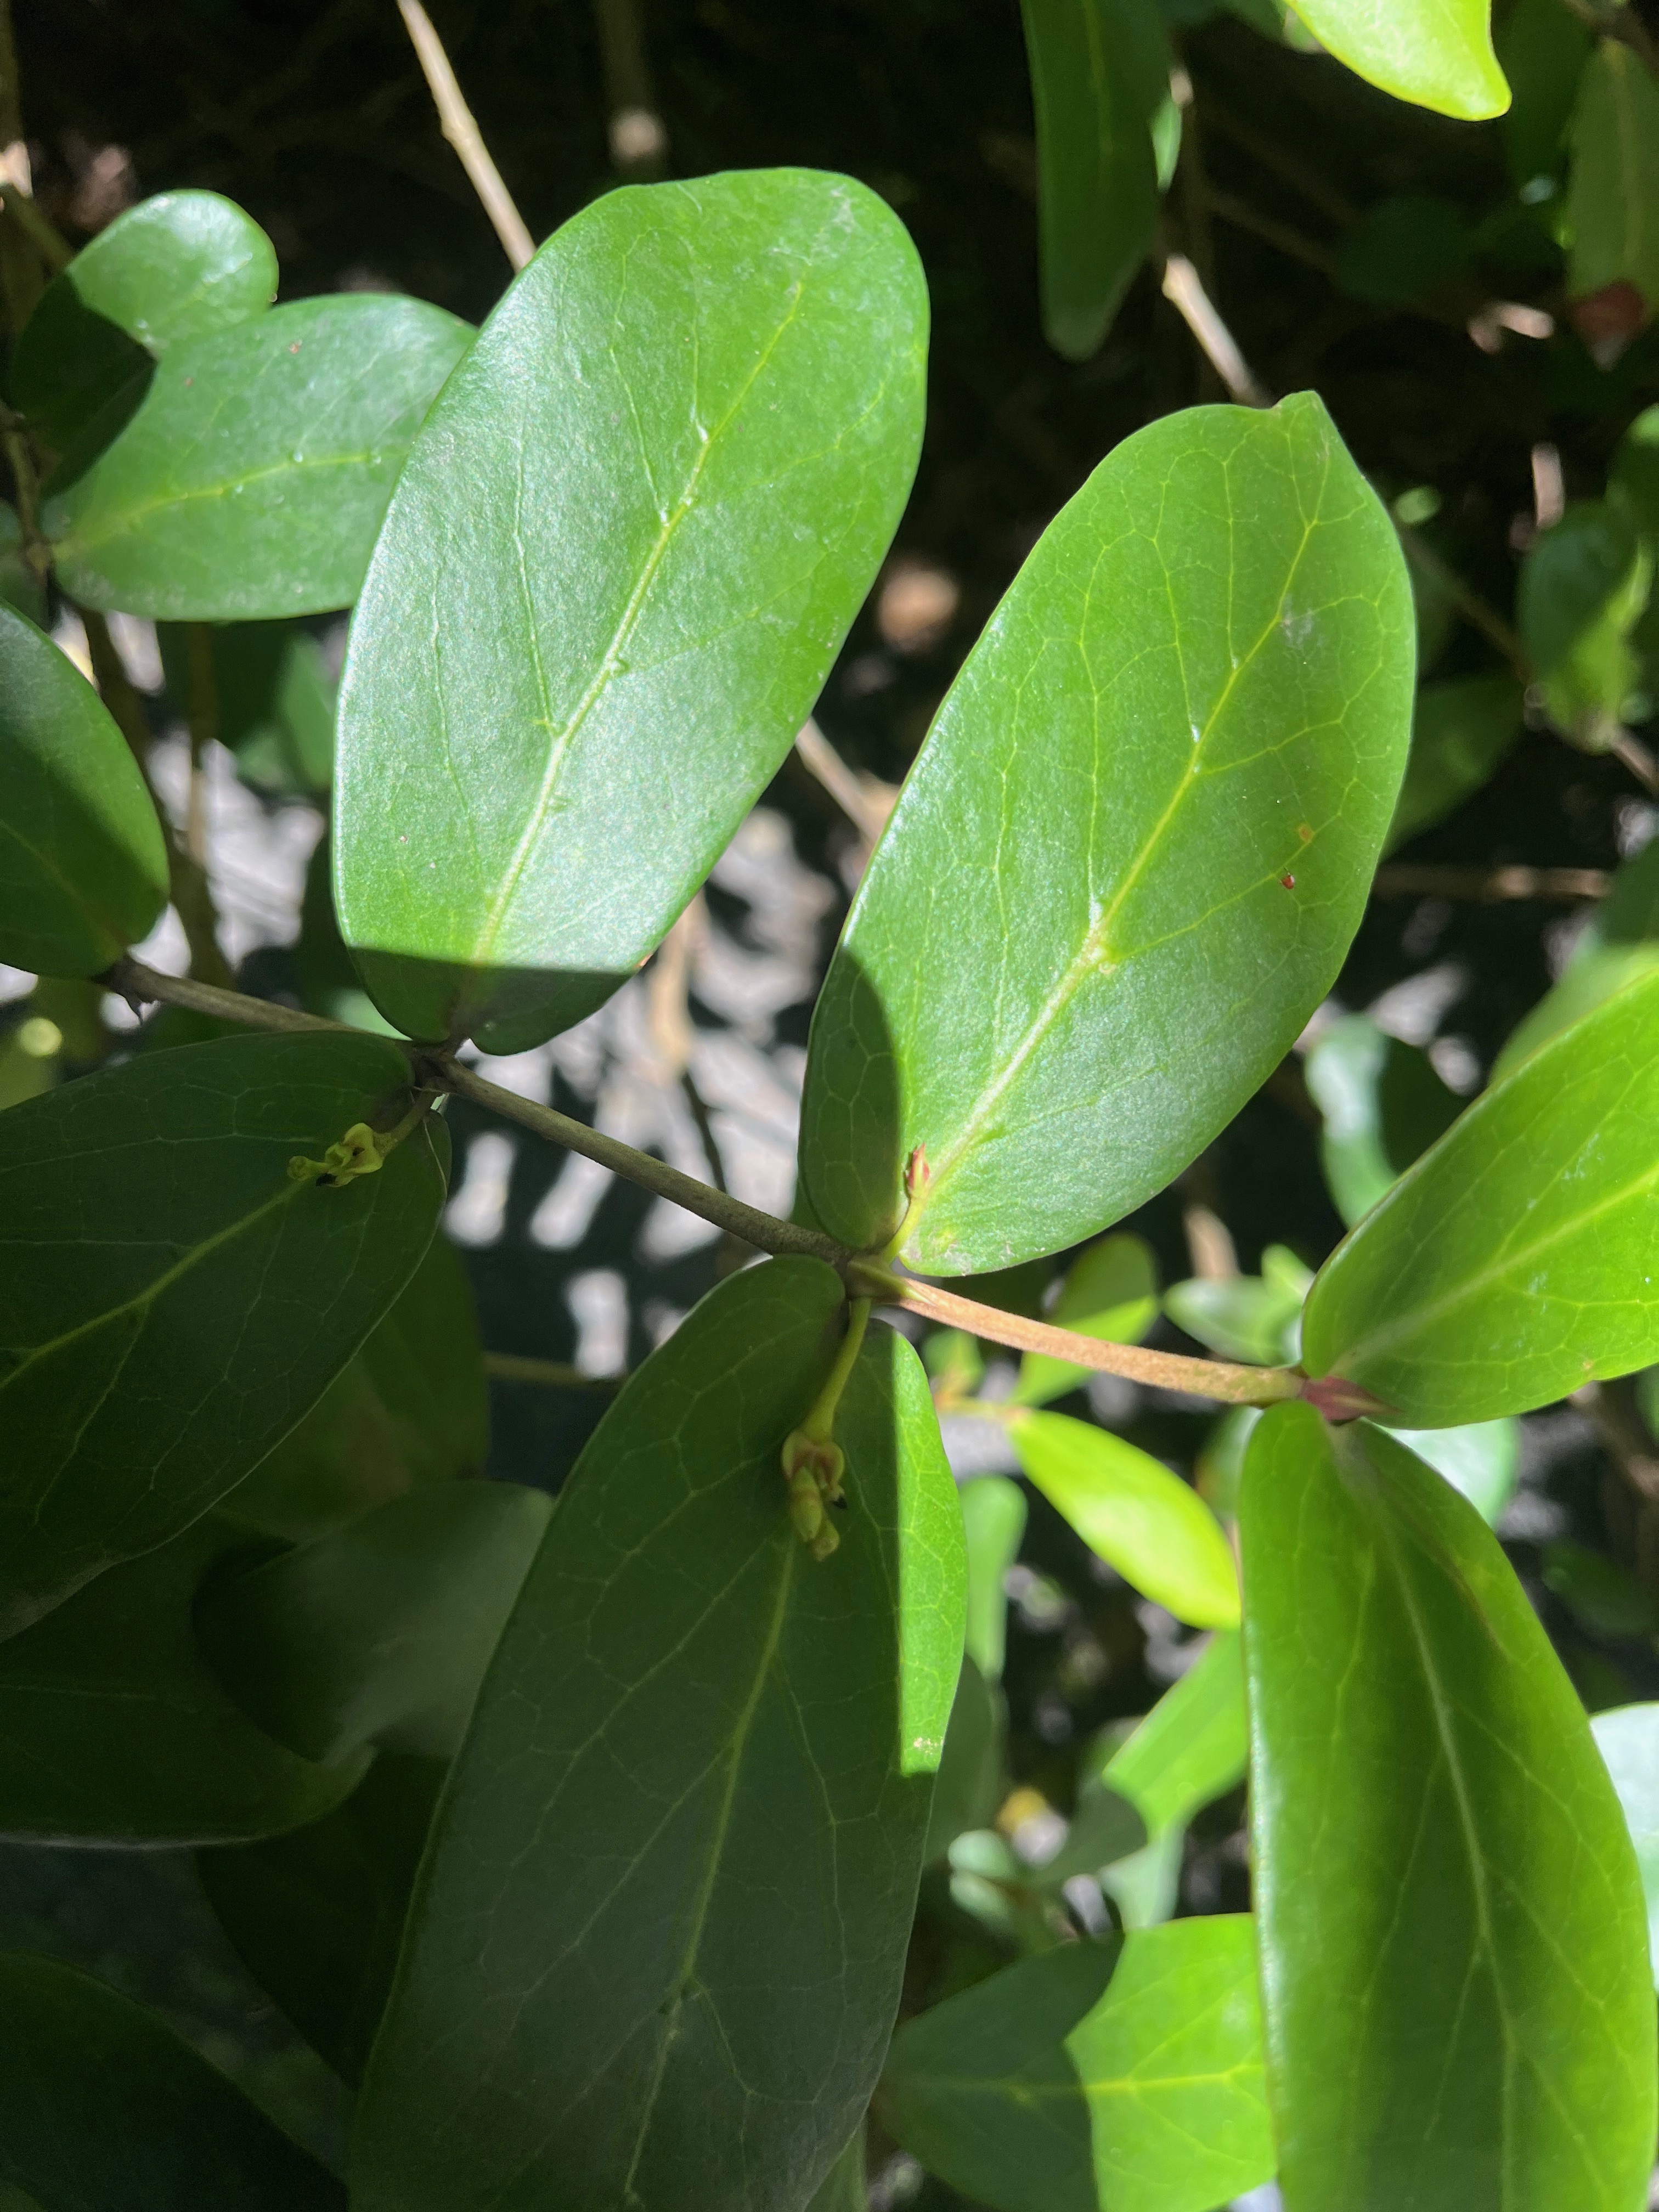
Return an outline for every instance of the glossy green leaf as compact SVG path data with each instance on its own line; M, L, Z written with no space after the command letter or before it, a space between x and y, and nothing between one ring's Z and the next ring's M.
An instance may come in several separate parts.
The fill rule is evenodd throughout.
M1293 0L1296 13L1323 46L1368 82L1402 100L1460 118L1475 120L1499 115L1510 106L1510 91L1492 46L1491 0Z
M1020 0L1036 123L1043 325L1050 343L1068 360L1085 360L1097 350L1153 240L1161 185L1154 126L1171 103L1169 83L1172 60L1167 33L1154 0Z
M1338 1212L1350 1228L1358 1222L1420 1154L1451 1125L1461 1105L1422 1050L1388 1036L1364 1014L1340 1018L1322 1030L1303 1064L1307 1087L1323 1119L1321 1156L1325 1179Z
M93 688L45 634L9 606L0 605L0 959L29 971L61 975L96 975L149 933L166 903L168 880L166 849L155 810L131 750Z
M921 265L898 220L863 186L817 172L781 169L606 193L558 232L513 285L428 424L398 489L356 623L341 699L335 850L337 906L366 986L387 1016L419 1037L478 1033L489 1048L519 1049L574 1023L602 1002L655 947L788 751L885 551L910 486L921 436L927 309Z
M489 1404L476 1316L464 1267L453 1244L438 1234L388 1313L301 1421L225 1500L221 1510L252 1529L301 1542L424 1484L482 1474L489 1446Z
M1069 1944L1017 1964L908 2023L894 2039L878 2106L886 2128L932 2172L993 2212L1090 2212L1118 2205L1135 2212L1203 2212L1271 2176L1274 2157L1262 2085L1261 2033L1253 1933L1248 1917L1224 1916L1188 1920L1113 1941Z
M1444 818L1486 783L1522 732L1523 688L1509 671L1498 671L1423 685L1416 696L1410 757L1384 846L1386 854ZM1559 0L1547 0L1560 13Z
M1026 1498L1018 1484L1002 1476L987 1475L963 1485L960 1494L966 1545L966 1650L987 1680L1000 1680L1005 1658L1006 1613L1006 1576L1016 1561L1027 1519Z
M249 322L172 347L130 423L83 468L67 464L48 486L41 516L64 588L84 604L165 619L222 621L304 614L348 606L357 596L392 490L414 436L438 391L471 341L471 328L436 307L408 297L347 294L287 304Z
M1633 287L1650 315L1659 307L1659 90L1641 57L1621 42L1610 38L1600 40L1581 76L1571 129L1571 170L1566 216L1571 241L1569 292L1582 300L1620 282Z
M1567 965L1552 988L1512 1032L1491 1071L1495 1083L1512 1073L1537 1046L1577 1022L1631 983L1659 968L1659 841L1655 841L1616 872L1606 899L1575 941Z
M1643 978L1533 1054L1508 1079L1481 1096L1339 1247L1316 1278L1304 1314L1303 1359L1310 1376L1341 1375L1363 1386L1410 1426L1449 1427L1531 1410L1567 1395L1585 1382L1632 1372L1659 1358L1659 1289L1653 1272L1659 1247L1659 974Z
M380 1506L309 1544L219 1580L198 1612L198 1638L224 1686L267 1733L307 1759L332 1763L368 1745L447 1758L459 1746L486 1667L547 1523L552 1504L545 1493L509 1483L450 1483L423 1488Z
M1158 1313L1157 1265L1150 1248L1141 1237L1121 1234L1103 1239L1079 1255L1067 1272L1056 1302L1046 1317L1054 1324L1104 1342L1139 1343ZM1084 1384L1091 1370L1043 1353L1024 1353L1010 1401L1017 1405L1040 1406Z
M0 2075L0 2179L25 2189L46 2212L202 2212L210 2205L236 2212L346 2212L344 2186L159 2017L74 1967L38 1956L0 1955L0 2033L8 2057Z
M323 1819L274 1838L198 1851L196 1864L208 1900L240 1959L296 2028L350 2086L357 2085L389 1991L417 1865L447 1767L438 1760L382 1753L347 1801Z
M1573 743L1591 752L1607 751L1620 735L1641 670L1631 635L1649 603L1654 561L1622 503L1605 501L1574 503L1553 528L1541 534L1523 562L1517 598L1518 624L1552 720Z
M1241 1510L1255 1879L1262 1949L1269 2081L1286 2203L1307 2212L1458 2212L1500 2203L1510 2212L1632 2212L1647 2188L1656 2124L1654 2003L1640 1882L1618 1804L1577 1698L1510 1567L1475 1512L1400 1443L1364 1424L1334 1436L1309 1406L1271 1408L1252 1439Z
M1503 137L1510 176L1517 186L1559 172L1565 155L1566 136L1582 72L1595 43L1586 24L1556 0L1517 0L1494 27L1497 57L1513 92L1513 101L1504 119Z
M1186 1826L1195 1813L1233 1788L1243 1778L1249 1747L1240 1640L1235 1632L1214 1635L1204 1654L1164 1696L1102 1770L1103 1780L1139 1809L1151 1836Z
M46 287L18 342L11 372L12 401L61 453L106 408L133 386L127 412L141 399L155 362L180 343L210 337L262 314L275 296L279 278L276 254L267 234L242 210L213 191L186 190L155 195L114 218Z
M1063 1415L1024 1412L1009 1419L1008 1431L1024 1471L1095 1552L1144 1594L1194 1626L1230 1628L1238 1625L1238 1593L1231 1553L1216 1517L1192 1488L1162 1464L1114 1433Z
M1288 1248L1274 1245L1263 1250L1261 1275L1194 1279L1171 1285L1164 1300L1165 1310L1188 1334L1228 1358L1271 1366L1295 1360L1298 1346L1300 1310L1313 1275Z
M1470 1503L1489 1526L1496 1523L1516 1492L1522 1452L1522 1425L1515 1419L1502 1419L1441 1429L1390 1428L1389 1432L1443 1477Z
M1064 1840L1054 1856L1040 1860L1030 1875L1036 1886L1060 1889L1078 1875L1095 1875L1145 1850L1149 1840L1146 1825L1135 1806L1113 1787L1091 1777L1079 1788L1077 1802Z
M159 1545L230 1492L321 1394L404 1286L430 1239L445 1188L447 1132L431 1115L374 1172L331 1189L287 1172L295 1156L318 1158L357 1122L390 1128L408 1105L408 1060L382 1040L322 1036L239 1037L142 1056L9 1110L1 1163L0 1419L9 1442L0 1492L1 1631L14 1633L105 1568Z
M1659 1984L1659 1705L1638 1703L1597 1714L1590 1721L1591 1734L1609 1770L1636 1854L1647 1906L1650 1946L1656 1980Z
M245 1534L210 1516L158 1551L111 1570L26 1632L0 1644L0 1834L44 1841L152 1845L238 1840L276 1833L325 1814L349 1792L363 1771L361 1757L328 1769L292 1754L256 1727L229 1697L204 1659L192 1631L192 1604L214 1566L246 1544Z
M995 1267L1082 1242L1164 1187L1231 1117L1282 1057L1333 981L1355 926L1404 764L1411 697L1413 611L1396 534L1311 394L1267 412L1205 408L1160 420L1120 443L1044 535L955 681L860 886L812 1023L802 1128L802 1170L817 1217L850 1246L881 1248L905 1214L905 1164L921 1146L930 1173L902 1235L902 1257L921 1271L955 1274Z
M453 2212L553 2197L568 2210L802 2203L822 2179L868 2100L896 2009L936 1768L961 1660L963 1567L959 1513L920 1361L891 1331L871 1328L837 1412L848 1504L834 1556L815 1562L790 1526L778 1451L826 1376L844 1313L840 1280L819 1262L784 1259L727 1279L626 1386L576 1465L490 1668L423 1866L398 1979L359 2105L352 2197L362 2212Z

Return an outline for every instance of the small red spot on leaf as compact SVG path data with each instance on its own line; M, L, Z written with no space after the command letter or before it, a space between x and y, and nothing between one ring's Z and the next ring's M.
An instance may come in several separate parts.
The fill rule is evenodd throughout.
M1301 842L1304 844L1310 842L1314 835L1312 825L1304 823L1297 825L1297 835Z
M1287 890L1291 890L1295 888L1296 879L1293 874L1286 873L1281 877L1279 880L1282 887Z
M301 349L301 344L298 341L290 343L289 350L291 355L297 355Z

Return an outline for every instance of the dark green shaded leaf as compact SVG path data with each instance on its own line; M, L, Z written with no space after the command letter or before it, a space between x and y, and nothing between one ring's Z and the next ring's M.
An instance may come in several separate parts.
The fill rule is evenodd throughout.
M1571 1541L1553 1541L1544 1548L1541 1579L1563 1601L1577 1623L1593 1635L1615 1639L1651 1638L1659 1630L1659 1600L1625 1569L1600 1552Z
M1659 404L1644 409L1632 422L1620 442L1608 473L1608 496L1624 506L1643 534L1650 539L1659 538Z
M1274 2158L1264 2094L1255 1946L1248 1917L1224 1916L1185 1921L1108 1942L1069 1944L1015 1965L905 2025L893 2041L878 2106L887 2129L931 2171L994 2212L1090 2212L1120 2205L1137 2212L1202 2212L1272 2175Z
M1574 503L1554 527L1540 535L1523 562L1517 597L1518 623L1552 719L1565 736L1587 751L1605 751L1617 739L1640 672L1631 635L1648 604L1654 562L1622 503L1605 501Z
M1020 0L1036 122L1043 325L1050 343L1068 360L1085 360L1099 349L1127 289L1152 246L1161 186L1154 125L1170 103L1169 40L1153 0Z
M1506 670L1425 684L1418 692L1413 714L1411 754L1384 847L1385 854L1443 819L1486 783L1522 733L1523 695L1520 682ZM1547 0L1559 14L1560 0Z
M46 586L22 553L21 526L14 507L0 500L0 600L40 626L45 623L47 606Z
M1401 305L1420 300L1468 266L1474 241L1468 221L1455 204L1430 195L1392 195L1369 208L1344 235L1335 256L1335 274L1340 289L1357 298L1379 305Z
M0 2027L8 2059L0 2074L0 2177L27 2191L45 2212L204 2212L209 2205L233 2212L346 2212L344 2186L159 2018L76 1968L15 1953L0 1959Z
M381 1753L349 1799L325 1818L270 1839L200 1851L196 1864L209 1902L244 1965L304 2037L350 2086L357 2085L390 1989L415 1875L447 1766L436 1760Z
M341 702L335 862L337 909L367 987L389 1018L422 1038L477 1033L491 1049L516 1050L572 1024L603 1001L655 947L788 751L884 555L910 486L921 435L927 307L921 267L901 224L875 196L847 179L783 169L608 192L562 228L514 283L428 424L400 482L355 624Z
M1659 975L1648 975L1536 1050L1504 1081L1481 1096L1348 1237L1318 1274L1304 1314L1303 1358L1310 1376L1343 1375L1372 1393L1405 1424L1437 1427L1482 1421L1546 1405L1589 1381L1632 1372L1659 1357L1659 1295L1652 1272L1659 1239L1659 1167L1652 1135L1659 1121Z
M210 631L213 684L212 708L217 739L235 754L241 778L255 788L275 793L314 793L326 791L331 781L337 682L325 664L323 644L299 621L214 625ZM189 633L177 624L160 624L158 639L170 703L182 719L190 714L191 690Z
M1007 1601L1005 1586L1006 1574L1016 1561L1028 1514L1024 1495L1018 1485L1003 1476L987 1475L963 1486L960 1499L967 1546L966 1650L987 1680L1000 1680L1004 1665Z
M0 1234L9 1255L0 1281L0 1413L9 1441L0 1504L6 1565L0 1626L12 1633L112 1563L156 1547L230 1492L315 1401L404 1286L430 1239L444 1191L448 1135L432 1115L374 1172L331 1189L289 1176L291 1158L319 1158L357 1122L390 1128L408 1105L408 1060L380 1039L320 1036L239 1037L141 1057L10 1110L0 1170Z
M556 2195L562 2208L758 2207L804 2200L822 2179L868 2100L896 2008L936 1767L961 1656L963 1562L959 1514L920 1362L890 1331L870 1329L836 1415L849 1501L834 1557L815 1563L790 1526L778 1450L821 1385L842 1325L842 1286L819 1262L786 1259L728 1279L627 1385L576 1466L491 1667L422 1869L403 1960L359 2106L353 2201L367 2212L498 2206Z
M1563 164L1566 135L1582 72L1594 43L1586 25L1557 0L1517 0L1494 30L1497 54L1514 97L1503 122L1503 137L1511 179L1522 186L1541 175L1554 176Z
M1210 1509L1192 1488L1163 1464L1114 1433L1063 1415L1022 1412L1008 1419L1008 1432L1024 1473L1092 1548L1136 1588L1186 1622L1206 1627L1235 1627L1239 1619L1237 1578L1227 1540Z
M1350 1228L1358 1222L1420 1154L1450 1126L1460 1110L1460 1101L1445 1085L1423 1051L1384 1034L1367 1015L1342 1017L1322 1030L1304 1060L1304 1080L1323 1120L1321 1155L1325 1178L1338 1212Z
M1595 1715L1590 1723L1591 1734L1607 1765L1626 1820L1640 1870L1648 1912L1650 1947L1657 1983L1659 1979L1659 1705L1640 1703Z
M220 1685L195 1643L191 1607L210 1568L246 1542L243 1533L210 1516L157 1552L111 1570L25 1632L0 1644L0 1833L40 1840L148 1845L229 1841L270 1835L319 1818L350 1791L363 1769L362 1758L327 1769L295 1756L256 1728Z
M130 423L83 468L69 462L50 485L41 515L64 587L85 604L166 619L222 621L297 615L347 607L356 597L399 470L423 416L472 337L470 327L434 307L410 298L353 294L295 302L234 327L173 347Z
M860 2125L812 2198L807 2212L868 2212L869 2198L866 2179L866 2148L865 2128Z
M1171 1285L1164 1298L1165 1310L1188 1335L1228 1358L1268 1365L1294 1361L1298 1349L1300 1313L1313 1273L1285 1247L1270 1244L1262 1254L1262 1273L1257 1277L1197 1278Z
M1252 1437L1241 1512L1252 1748L1252 1814L1270 2083L1286 2203L1315 2212L1458 2212L1501 2203L1511 2212L1631 2212L1646 2188L1655 2131L1655 2021L1641 1888L1622 1817L1577 1696L1496 1541L1468 1504L1390 1437L1361 1424L1335 1440L1310 1407L1285 1405L1267 1413Z
M151 929L167 898L167 860L161 827L138 765L95 691L49 638L11 607L0 605L0 959L27 970L61 975L92 975L101 971Z
M1068 1270L1048 1319L1057 1325L1105 1342L1139 1343L1158 1315L1156 1259L1144 1239L1127 1234L1104 1238L1079 1255ZM1081 1386L1091 1370L1043 1353L1024 1353L1010 1402L1020 1405L1039 1406Z
M1102 1769L1103 1780L1136 1807L1153 1837L1185 1826L1196 1812L1243 1781L1249 1748L1241 1647L1237 1633L1218 1632L1201 1656L1164 1696Z
M1659 305L1659 90L1644 61L1629 46L1604 37L1585 64L1578 87L1571 129L1571 168L1566 216L1571 242L1568 289L1581 300L1622 281L1634 288L1650 315Z
M368 1745L446 1758L459 1747L486 1667L547 1523L552 1503L544 1492L507 1483L452 1483L427 1487L383 1504L313 1542L217 1581L198 1613L198 1637L223 1685L267 1733L304 1757L332 1763Z
M1381 9L1370 0L1295 0L1295 11L1323 46L1368 82L1403 100L1461 119L1481 119L1501 114L1510 105L1510 92L1492 46L1490 0L1396 0Z
M1043 537L952 686L862 883L813 1020L802 1126L802 1170L818 1218L852 1247L881 1248L905 1214L905 1164L921 1146L930 1173L902 1235L903 1258L925 1273L968 1273L1065 1248L1096 1233L1169 1182L1267 1078L1331 983L1352 935L1404 765L1411 696L1412 600L1394 530L1310 394L1266 412L1205 408L1158 422L1118 445Z
M155 362L182 342L210 337L262 314L276 295L278 276L276 253L264 230L233 203L211 191L188 190L155 195L116 217L48 284L19 340L10 374L14 403L60 452L68 447L108 404L135 385L128 412L142 397Z
M988 1680L970 1654L965 1652L934 1789L924 1857L929 1864L944 1856L958 1835L988 1826L1002 1798L1007 1722L1006 1701L999 1683Z

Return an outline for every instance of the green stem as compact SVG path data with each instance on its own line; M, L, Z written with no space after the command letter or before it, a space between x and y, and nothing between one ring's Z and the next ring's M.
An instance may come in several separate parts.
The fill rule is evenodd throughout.
M831 1439L836 1411L864 1339L871 1307L871 1298L858 1295L848 1301L847 1322L841 1345L829 1374L814 1403L799 1426L799 1433L817 1443Z
M13 480L19 524L21 546L26 562L44 585L52 568L52 551L40 528L38 518L38 473L24 419L9 408L0 405L0 440Z
M610 1391L620 1388L626 1376L592 1376L568 1364L487 1351L483 1355L483 1371L491 1379L553 1388Z

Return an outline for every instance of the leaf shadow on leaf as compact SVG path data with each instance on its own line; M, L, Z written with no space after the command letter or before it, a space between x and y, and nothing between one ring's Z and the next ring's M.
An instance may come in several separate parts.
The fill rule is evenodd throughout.
M897 1231L904 1212L903 1161L900 1158L902 1113L898 1058L878 988L842 939L813 1013L813 1042L822 1053L822 1037L849 1038L835 1057L822 1054L822 1081L809 1088L803 1103L800 1149L802 1178L815 1212L827 1230L856 1246L881 1247Z
M348 949L364 989L389 1021L420 1042L455 1044L471 1037L489 1054L509 1054L531 1048L571 1028L602 1006L635 971L472 965L348 942Z
M16 404L63 458L53 472L50 489L59 491L75 480L117 436L139 407L155 375L156 359L121 326L88 305L70 282L50 286L29 325L28 342L19 346L12 392Z

